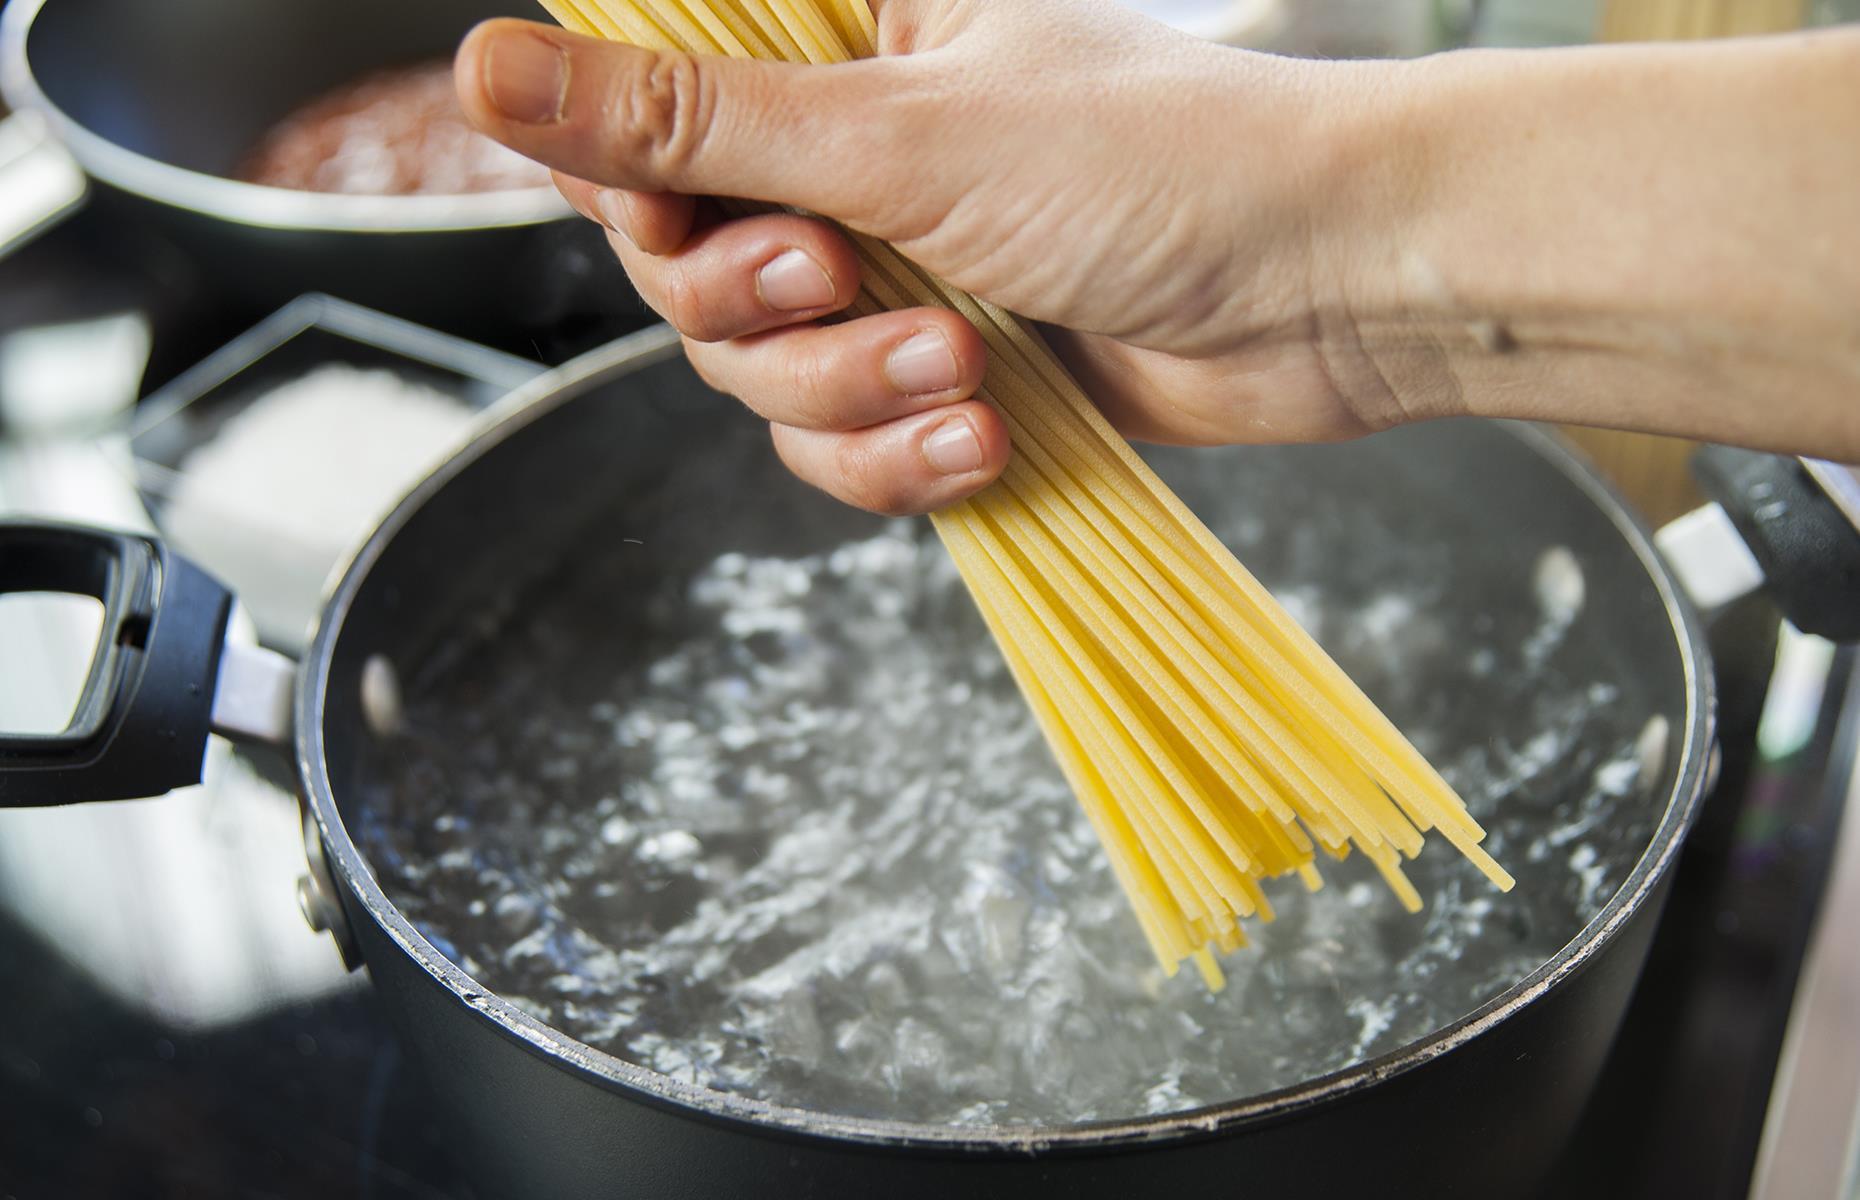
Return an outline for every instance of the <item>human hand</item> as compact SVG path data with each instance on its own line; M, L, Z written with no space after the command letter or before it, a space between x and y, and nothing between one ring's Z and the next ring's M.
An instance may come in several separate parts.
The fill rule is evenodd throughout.
M698 372L772 421L777 449L798 475L859 506L896 513L941 507L981 488L999 472L1010 450L1000 416L973 395L986 369L980 336L956 313L924 308L823 325L855 298L859 270L849 239L826 223L788 214L724 220L704 195L746 197L805 208L882 239L958 286L1052 327L1056 347L1116 424L1132 437L1188 443L1339 438L1392 422L1386 389L1345 387L1319 336L1330 233L1349 222L1343 83L1368 89L1389 64L1309 64L1208 46L1100 0L887 0L877 8L882 57L845 66L803 67L655 54L517 21L494 21L476 30L459 53L458 84L467 112L485 132L552 166L574 207L610 228L610 241L644 299L682 331Z

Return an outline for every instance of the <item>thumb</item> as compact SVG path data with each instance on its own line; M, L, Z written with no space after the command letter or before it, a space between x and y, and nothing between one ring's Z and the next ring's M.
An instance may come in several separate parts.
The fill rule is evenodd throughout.
M721 195L793 205L856 223L882 206L883 167L908 140L905 97L922 91L884 85L899 60L871 60L831 66L801 66L643 50L520 20L500 19L481 24L464 40L455 63L455 81L465 113L480 130L527 156L589 182L639 191Z

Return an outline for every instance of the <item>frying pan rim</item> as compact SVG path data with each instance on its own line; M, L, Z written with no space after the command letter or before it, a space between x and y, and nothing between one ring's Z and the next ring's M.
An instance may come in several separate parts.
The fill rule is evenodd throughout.
M39 111L63 144L92 177L123 191L186 211L236 224L283 231L376 234L455 232L536 225L573 216L573 210L551 185L462 195L355 195L311 192L253 184L181 167L131 149L92 131L50 99L33 70L28 48L35 17L51 0L13 0L0 15L0 94L13 109Z
M681 346L676 332L660 325L608 344L538 377L486 412L467 443L402 500L353 556L329 593L298 681L296 766L330 863L372 921L437 983L522 1047L597 1084L647 1103L764 1136L857 1143L904 1152L958 1152L1002 1155L1154 1147L1277 1122L1315 1105L1343 1098L1416 1068L1485 1033L1583 969L1642 907L1671 866L1701 800L1715 719L1715 692L1702 624L1655 549L1647 529L1571 447L1541 428L1503 421L1493 423L1524 442L1586 494L1620 531L1650 577L1673 629L1686 693L1686 710L1673 789L1645 851L1596 917L1544 964L1505 992L1425 1037L1376 1058L1285 1087L1184 1112L1051 1126L964 1127L842 1116L741 1097L673 1079L582 1043L523 1012L472 978L431 944L384 894L341 820L328 774L322 725L330 665L349 609L371 568L407 521L440 489L501 442L594 387L673 357Z

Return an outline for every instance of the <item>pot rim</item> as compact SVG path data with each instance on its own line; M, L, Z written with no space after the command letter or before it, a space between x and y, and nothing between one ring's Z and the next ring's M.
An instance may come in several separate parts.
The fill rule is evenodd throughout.
M280 231L379 234L465 231L533 225L572 216L572 208L551 186L457 195L402 195L380 196L317 193L253 184L180 167L122 146L87 128L50 99L34 73L29 56L29 40L35 18L50 0L16 0L0 13L0 94L13 109L39 111L62 143L92 177L121 190L172 207L230 223Z
M507 438L592 388L675 355L681 347L676 332L659 325L596 349L534 379L484 414L469 442L405 497L352 557L329 594L300 676L297 695L296 766L330 860L371 919L438 983L512 1039L605 1087L629 1092L639 1099L754 1132L847 1141L908 1151L939 1150L1017 1155L1196 1139L1284 1118L1300 1110L1355 1093L1429 1062L1490 1030L1584 968L1637 913L1670 868L1704 792L1715 718L1715 692L1702 624L1656 551L1648 531L1610 488L1561 440L1541 428L1508 422L1498 423L1545 457L1604 511L1645 566L1672 625L1688 694L1674 786L1655 831L1623 884L1579 934L1526 978L1465 1016L1388 1054L1293 1085L1183 1112L1052 1126L1020 1125L965 1127L836 1115L741 1097L671 1078L587 1045L530 1016L475 980L432 945L387 897L341 821L325 762L322 720L331 657L349 608L376 560L410 518L449 481Z

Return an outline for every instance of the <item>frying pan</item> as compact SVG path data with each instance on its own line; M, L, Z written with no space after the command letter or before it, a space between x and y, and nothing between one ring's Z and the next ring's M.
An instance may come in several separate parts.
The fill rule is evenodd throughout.
M614 344L538 379L492 413L473 439L387 515L335 584L301 665L224 641L231 598L209 578L150 540L49 525L0 525L0 587L85 592L106 600L105 636L72 728L61 736L0 741L0 803L15 806L146 795L196 780L208 728L288 746L301 788L312 871L303 888L307 912L361 963L425 1068L485 1191L504 1196L890 1196L1113 1197L1246 1187L1281 1196L1336 1196L1356 1188L1415 1195L1526 1195L1561 1146L1596 1077L1638 977L1679 847L1707 784L1715 703L1701 624L1642 526L1568 449L1535 428L1461 420L1399 430L1349 446L1152 452L1159 470L1218 531L1237 515L1234 482L1262 472L1297 505L1330 505L1344 523L1398 520L1450 586L1503 621L1501 591L1555 545L1581 565L1587 595L1567 671L1606 674L1635 719L1658 717L1668 730L1644 768L1652 830L1614 893L1562 949L1470 1012L1390 1052L1272 1090L1181 1113L1037 1127L962 1127L834 1114L734 1095L656 1073L573 1039L507 1000L445 955L390 896L352 832L380 797L381 733L362 698L383 659L403 681L458 646L459 630L509 622L508 583L618 551L601 540L634 512L687 513L658 541L695 560L744 548L791 554L857 534L863 520L784 476L759 425L702 386L662 328ZM619 622L589 639L585 657L620 668L633 644Z
M524 0L397 0L390 8L364 0L199 0L14 0L0 16L0 87L12 108L37 112L98 185L90 203L167 271L201 271L212 294L255 313L271 311L299 293L325 292L482 340L526 329L638 311L631 292L607 266L606 246L549 187L459 196L368 196L319 194L253 185L229 177L265 131L302 103L380 68L448 58L474 22L496 16L537 14Z

